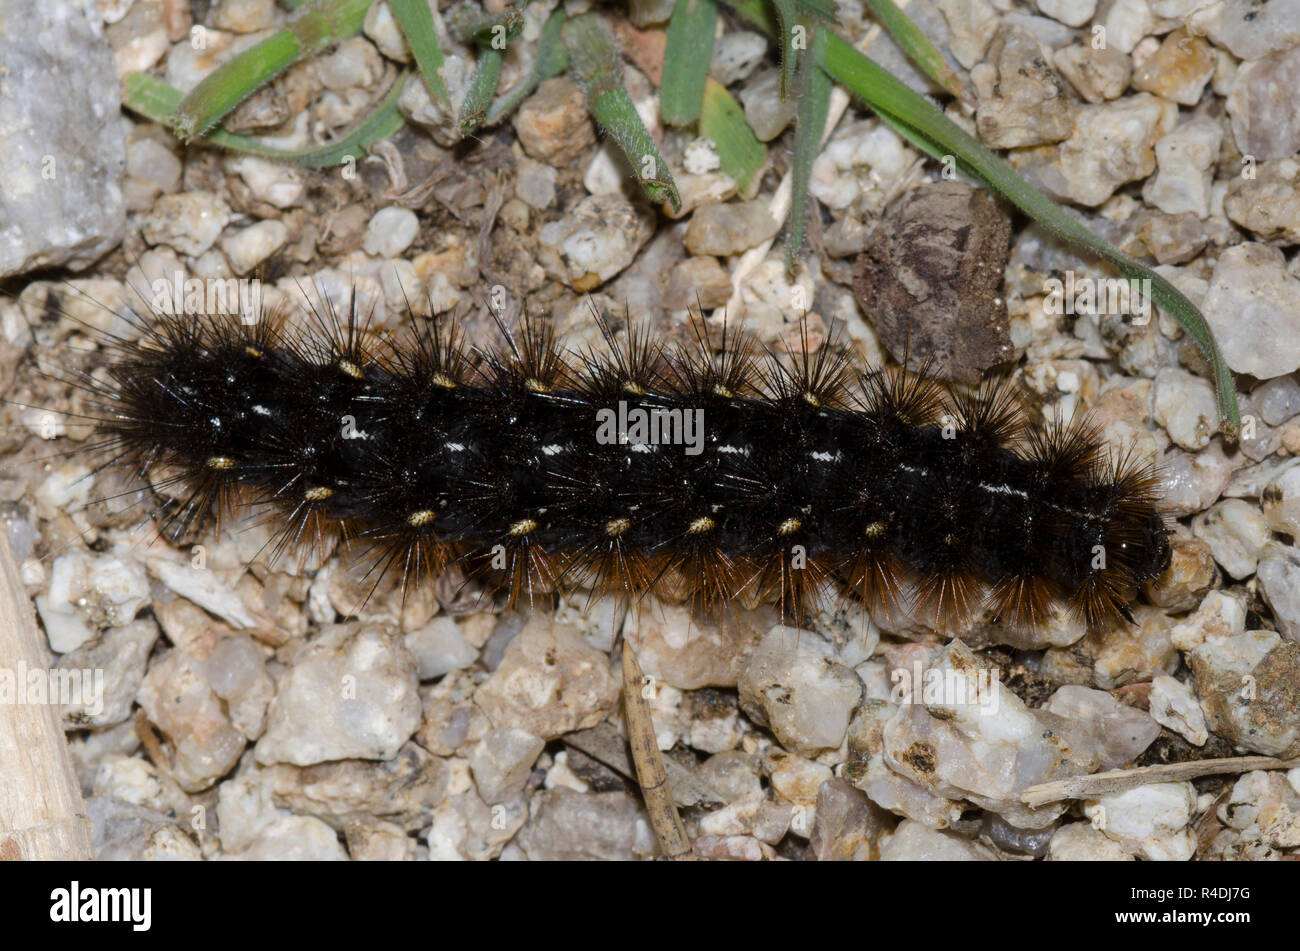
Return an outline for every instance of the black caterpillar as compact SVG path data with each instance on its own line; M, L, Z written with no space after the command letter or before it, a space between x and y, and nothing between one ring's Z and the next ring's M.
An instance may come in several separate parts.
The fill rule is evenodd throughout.
M911 601L942 629L959 629L986 601L1006 624L1041 624L1055 598L1064 598L1093 628L1132 618L1126 605L1169 564L1169 549L1151 467L1112 457L1089 425L1034 427L1005 381L959 396L922 374L854 371L846 353L830 345L774 357L725 329L717 340L696 320L695 345L662 349L643 330L621 339L601 320L606 348L563 354L547 321L524 320L493 353L470 349L455 324L434 322L396 342L378 340L356 319L317 315L317 332L288 332L282 320L157 315L142 324L140 340L114 342L106 383L88 375L109 464L128 464L143 481L165 471L183 491L167 519L173 532L238 503L271 507L279 527L277 550L334 529L375 543L377 572L400 571L405 583L454 565L504 588L513 603L574 585L634 600L650 590L709 608L737 599L771 599L795 623L829 587L875 611Z

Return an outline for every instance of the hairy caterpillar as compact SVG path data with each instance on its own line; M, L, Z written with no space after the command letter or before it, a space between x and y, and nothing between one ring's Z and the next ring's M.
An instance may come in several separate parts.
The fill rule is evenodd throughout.
M985 603L1007 624L1034 627L1061 598L1094 628L1131 618L1126 605L1169 564L1169 549L1151 467L1108 455L1098 434L1086 425L1033 425L1005 382L964 395L905 371L858 372L834 346L764 356L747 338L695 322L695 346L662 348L643 330L621 338L598 316L606 346L574 354L559 350L548 322L527 318L493 351L471 349L453 322L430 324L394 341L374 338L355 314L341 319L330 310L308 331L290 331L271 314L248 324L227 316L157 315L139 322L139 340L114 339L106 377L86 377L107 461L180 492L165 520L174 534L237 504L267 509L278 527L277 551L332 529L373 543L376 575L397 570L406 584L451 566L492 581L515 602L573 586L634 600L650 591L709 609L739 599L770 599L795 623L830 589L874 612L907 605L956 631Z

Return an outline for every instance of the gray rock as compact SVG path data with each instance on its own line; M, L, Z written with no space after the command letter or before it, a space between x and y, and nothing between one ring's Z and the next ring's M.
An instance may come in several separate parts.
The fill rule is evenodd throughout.
M1288 374L1300 367L1300 280L1287 273L1285 258L1280 250L1260 243L1244 243L1227 248L1219 257L1201 308L1222 349L1226 362L1234 371L1268 379Z
M1217 11L1214 4L1208 5L1211 19L1207 24L1208 34L1215 42L1228 48L1238 58L1249 61L1259 59L1269 54L1295 47L1300 41L1300 5L1284 2L1262 3L1258 0L1227 0ZM1208 6L1197 0L1195 7Z
M124 225L123 182L126 158L120 111L119 88L113 54L106 42L98 12L90 5L72 0L7 0L0 8L0 61L4 68L3 93L0 97L0 154L4 155L5 181L0 193L0 277L61 264L77 269L85 268L121 241Z
M532 766L546 744L541 738L523 730L513 729L497 729L488 733L469 754L469 761L476 786L482 799L491 806L512 799L522 792L530 774Z
M1245 64L1239 70L1226 104L1238 150L1260 162L1290 156L1300 148L1300 115L1295 108L1294 92L1300 85L1300 45Z
M1250 631L1237 636L1209 640L1191 652L1189 658L1200 703L1210 729L1241 748L1266 755L1288 758L1300 755L1300 644L1268 631Z
M839 662L831 645L817 634L784 626L775 626L767 633L742 670L738 683L742 710L761 724L769 726L786 748L804 755L814 755L825 750L838 748L844 739L851 716L861 697L862 684L852 671Z
M86 811L93 824L92 847L94 858L98 861L179 860L198 860L202 858L199 847L182 826L161 812L113 798L96 796L86 802Z
M520 831L516 840L529 859L535 861L566 861L586 859L623 861L650 858L657 850L654 836L640 801L624 792L581 794L565 788L542 792L531 799L529 820Z
M60 713L65 729L102 728L124 722L129 718L136 695L144 678L149 654L159 635L158 626L151 620L142 619L120 627L107 629L100 639L60 657L55 669L59 671L103 671L103 692L97 703L92 695L83 695L81 703L62 703Z
M277 694L270 706L266 731L255 747L258 763L284 762L302 766L337 759L391 759L421 724L421 711L415 662L398 636L382 629L335 625L304 646L280 681Z
M987 847L954 834L935 830L910 820L904 820L893 834L886 838L880 848L880 861L993 861L997 858Z
M1100 769L1111 769L1133 760L1153 742L1160 733L1160 726L1147 712L1122 704L1107 692L1074 685L1066 685L1058 689L1047 702L1045 709L1085 727L1096 741L1101 756Z

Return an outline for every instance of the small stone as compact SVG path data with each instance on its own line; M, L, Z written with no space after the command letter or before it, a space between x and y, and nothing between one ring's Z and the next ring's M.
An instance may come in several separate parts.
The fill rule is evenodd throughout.
M1134 857L1117 842L1096 829L1090 822L1075 822L1062 825L1053 835L1049 845L1049 858L1054 861L1133 861Z
M781 799L797 805L809 807L815 805L821 785L833 777L829 767L805 758L780 752L770 754L764 767L773 790Z
M993 861L997 858L987 847L952 833L934 830L912 820L903 820L892 834L881 835L880 861Z
M411 53L402 31L394 17L388 4L382 0L372 5L365 16L364 33L376 46L384 56L397 62L407 63L411 61Z
M1254 574L1261 553L1271 537L1268 523L1258 507L1239 499L1226 499L1195 518L1192 525L1194 534L1206 541L1219 565L1234 579L1241 580Z
M596 724L616 705L620 689L611 671L609 657L586 643L574 627L535 614L508 646L500 664L475 693L475 702L496 728L514 727L549 740Z
M1159 172L1143 187L1143 199L1171 216L1189 211L1204 219L1209 213L1213 170L1218 158L1222 129L1216 121L1206 118L1198 118L1187 122L1159 140L1155 146Z
M1226 3L1210 5L1205 27L1209 36L1218 44L1225 46L1237 57L1243 60L1257 60L1271 53L1294 47L1300 39L1300 8L1290 4L1262 4L1255 0L1226 0ZM1194 9L1204 6L1200 0L1180 0Z
M1012 164L1032 181L1056 196L1091 207L1102 204L1126 183L1147 178L1155 169L1155 143L1174 129L1179 108L1173 103L1144 92L1102 105L1084 105L1077 108L1073 132L1058 145L1011 154Z
M1251 392L1251 398L1265 424L1276 426L1288 421L1300 413L1300 382L1289 376L1275 379L1264 383Z
M172 778L161 772L150 762L139 757L120 754L110 754L101 760L95 773L91 794L95 797L109 797L138 806L179 817L190 817L190 798Z
M821 785L816 802L815 823L809 843L810 855L819 861L876 861L879 857L879 838L888 829L891 820L888 813L873 804L870 799L844 779L832 778Z
M1218 578L1218 574L1210 546L1201 539L1185 537L1170 538L1171 561L1169 569L1159 578L1147 586L1147 593L1152 603L1171 612L1184 611L1196 607Z
M1122 704L1108 692L1075 685L1066 685L1059 688L1045 704L1044 709L1085 727L1098 743L1101 755L1100 768L1106 771L1132 761L1148 747L1160 733L1159 725L1147 712Z
M1174 215L1151 215L1139 230L1139 237L1160 265L1181 264L1194 258L1207 246L1209 238L1204 224L1196 213L1188 212Z
M239 33L251 33L268 28L274 24L276 8L274 0L218 0L211 12L211 24L219 29Z
M515 195L532 208L541 211L548 209L555 203L557 172L554 168L523 155L516 164Z
M987 0L937 0L936 4L942 14L949 28L948 46L954 58L965 69L969 70L983 59L988 46L998 31L1000 24L998 13Z
M1058 70L1074 87L1081 97L1091 104L1098 104L1119 98L1128 87L1132 68L1129 56L1108 46L1100 49L1094 48L1090 43L1072 45L1053 52L1053 59Z
M894 197L904 176L912 166L916 156L890 128L875 121L868 120L844 124L835 132L814 161L809 184L810 193L833 211L852 207L860 211L880 214Z
M478 650L465 641L455 620L447 615L432 619L428 624L405 634L404 639L407 648L416 659L420 680L424 681L436 679L452 671L470 666L478 659Z
M409 833L425 828L445 796L449 782L443 760L433 756L415 743L406 743L393 759L385 761L346 759L302 767L280 764L269 767L259 774L275 805L299 814L313 815L340 831L359 819L369 816L396 824Z
M533 765L545 746L543 739L523 730L507 728L492 730L471 751L468 758L479 795L487 804L492 805L513 799L523 792Z
M1210 639L1191 652L1188 659L1195 679L1196 692L1210 730L1241 748L1266 755L1288 758L1300 755L1300 642L1282 639L1276 632L1252 631L1232 637Z
M751 77L738 94L747 121L760 141L767 142L779 136L794 119L796 106L796 96L781 97L781 71L777 69L763 70Z
M1135 47L1156 26L1156 18L1151 10L1147 0L1113 0L1100 18L1107 44L1126 54L1132 53Z
M1218 425L1218 412L1213 389L1208 381L1179 368L1166 367L1157 374L1153 391L1153 419L1164 427L1173 441L1184 449L1199 450L1207 446Z
M1244 600L1238 595L1215 590L1208 593L1195 612L1176 625L1170 632L1171 643L1180 651L1190 652L1209 639L1218 639L1239 635L1245 632L1246 608Z
M1161 674L1153 678L1149 701L1150 716L1158 723L1178 733L1195 746L1204 746L1209 736L1202 710L1190 685L1167 675Z
M567 861L585 859L624 861L650 858L658 851L654 836L639 800L624 792L582 794L562 789L539 792L530 801L528 821L519 832L516 841L531 861Z
M394 205L383 208L376 212L367 226L362 242L363 249L369 254L384 258L395 258L401 255L415 239L419 230L419 220L415 213L409 209Z
M1188 828L1196 803L1196 792L1191 783L1155 783L1085 802L1084 813L1103 834L1120 844L1125 850L1152 861L1188 861L1195 851L1196 838L1192 829Z
M123 187L128 212L145 212L160 194L174 192L181 181L182 164L171 148L152 137L142 136L127 142L126 177Z
M1230 369L1265 380L1285 375L1300 367L1300 280L1287 273L1285 258L1280 250L1263 244L1249 242L1228 247L1221 253L1200 307L1217 339Z
M538 234L543 265L578 292L592 291L629 266L653 233L653 220L648 213L627 201L620 194L592 195L584 200L565 217L544 226Z
M992 148L1012 148L1060 141L1070 135L1073 124L1073 105L1065 94L1063 82L1050 65L1050 60L1031 31L1020 27L1004 27L994 40L984 64L973 69L970 75L980 101L975 122L981 139Z
M1272 545L1258 564L1257 575L1261 591L1273 611L1279 627L1290 638L1300 641L1300 551L1290 546Z
M1094 684L1104 690L1110 690L1123 685L1148 680L1158 672L1172 672L1178 665L1178 654L1169 639L1169 620L1163 611L1138 604L1132 610L1136 623L1108 630L1101 638L1093 668Z
M1258 60L1244 63L1239 69L1226 105L1237 147L1243 156L1251 156L1258 162L1289 157L1300 149L1300 116L1294 108L1293 93L1300 84L1300 44Z
M95 860L103 862L153 860L199 860L203 857L199 846L176 820L158 811L110 797L94 796L86 801L86 814L92 823L91 847Z
M747 78L764 59L768 48L768 39L760 34L746 30L733 30L725 32L715 43L708 74L724 87Z
M262 648L247 634L232 634L221 639L212 649L205 662L205 671L213 692L225 702L232 724L248 739L258 739L264 731L267 707L275 693L275 684L267 670Z
M830 643L814 633L778 625L768 632L743 666L738 684L742 709L755 721L771 728L786 749L808 756L839 747L843 741L851 716L861 697L861 683L853 672L840 664Z
M1042 13L1070 27L1079 27L1091 20L1096 10L1097 0L1035 0L1035 4Z
M206 789L232 769L245 748L246 739L232 724L221 700L213 691L207 679L203 660L185 650L174 648L152 663L139 689L137 700L152 722L168 739L170 747L171 773L184 790L193 792Z
M236 232L220 242L234 273L243 275L252 271L284 245L289 239L288 228L281 220L267 219Z
M66 0L6 0L0 20L0 63L4 63L4 92L0 99L0 154L4 154L5 180L0 199L0 278L63 264L75 270L85 268L121 241L124 225L123 177L125 152L115 61L94 6Z
M686 310L696 306L708 311L725 305L731 297L732 287L730 276L714 256L699 256L687 258L675 265L665 290L664 305L671 310Z
M1208 42L1200 36L1190 35L1186 29L1180 28L1167 35L1156 52L1148 58L1134 71L1132 82L1134 88L1156 94L1184 105L1193 106L1199 103L1205 86L1213 75L1217 64L1216 54Z
M1256 167L1254 177L1237 176L1228 186L1223 202L1224 212L1231 220L1253 232L1263 241L1275 241L1282 244L1300 244L1300 163L1290 157L1261 163Z
M359 817L345 825L344 831L346 844L349 855L353 861L410 861L417 857L418 847L416 842L398 825L369 817Z
M126 721L130 716L135 699L145 675L147 660L159 634L158 627L152 620L142 619L122 626L108 629L99 640L70 651L59 658L55 670L93 672L89 685L83 673L81 682L82 696L79 703L75 697L64 698L60 706L60 715L65 729L103 728Z
M287 815L277 818L262 829L248 847L238 852L222 854L222 859L245 861L347 861L348 855L338 840L337 833L328 824L314 817Z
M201 255L213 245L231 217L231 210L224 200L214 193L203 191L191 191L160 197L140 220L141 231L146 241L153 245L162 244L173 248L180 253L193 256Z
M391 759L421 724L421 711L415 662L398 636L379 628L338 625L327 629L303 646L279 681L278 690L269 710L266 731L255 747L257 762L265 764L280 762L303 766L335 759Z
M522 147L530 157L557 168L572 166L597 138L580 89L576 83L566 77L556 77L547 80L538 87L537 91L522 103L514 119L514 125Z
M232 167L239 175L255 199L284 210L301 203L305 192L302 173L294 166L281 162L273 162L253 156L243 156L232 163Z
M725 256L738 253L759 244L775 235L781 225L770 215L763 201L749 201L709 205L695 210L688 225L684 239L688 250L693 255L710 255Z

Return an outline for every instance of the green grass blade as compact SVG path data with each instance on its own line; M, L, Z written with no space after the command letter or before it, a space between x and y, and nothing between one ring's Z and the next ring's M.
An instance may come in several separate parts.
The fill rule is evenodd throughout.
M462 106L459 122L461 136L468 136L486 120L489 106L498 88L504 53L495 48L490 47L480 49L475 69Z
M726 0L728 6L742 19L746 21L768 36L774 37L778 35L780 28L773 5L772 0Z
M800 23L794 0L770 0L778 18L778 36L781 55L781 96L783 101L787 98L793 86L795 73L798 65L798 54L801 48L806 48L808 28L805 24Z
M677 0L668 29L660 101L660 113L665 123L676 125L685 125L699 119L713 50L717 18L717 9L714 0Z
M563 37L571 62L571 73L584 92L589 112L611 136L630 161L646 194L655 203L670 202L674 210L680 209L680 197L668 166L637 113L630 95L622 84L619 52L612 33L602 17L593 12L570 19L564 26Z
M973 107L977 105L975 99L939 51L913 20L891 0L864 0L871 8L879 22L899 46L934 82L954 96Z
M301 8L287 27L234 57L206 76L183 99L167 123L183 142L206 134L226 115L251 94L302 57L316 53L329 45L359 32L373 0L312 0Z
M563 72L568 67L569 57L563 43L562 32L567 15L561 6L552 12L544 24L538 41L532 73L526 82L522 83L513 91L495 102L488 111L484 124L493 125L511 112L544 81Z
M1202 314L1183 294L1158 274L1121 253L1061 209L1052 200L1019 177L1010 166L940 112L934 106L833 33L826 31L820 62L829 74L879 114L896 120L890 123L931 155L953 155L961 164L1039 223L1067 241L1083 247L1116 266L1129 280L1150 281L1151 299L1175 319L1201 350L1211 367L1225 437L1235 439L1241 425L1235 392L1235 381Z
M740 106L721 84L709 78L704 87L699 127L701 134L714 142L723 171L735 181L739 192L743 197L750 198L756 192L761 175L767 164L767 149L754 134L747 122Z
M786 238L787 266L792 268L796 256L802 247L805 235L807 201L812 165L820 149L821 138L827 122L832 84L830 77L817 65L827 31L819 29L814 37L810 67L801 70L796 108L796 124L790 223Z
M317 168L335 166L363 156L371 143L395 134L405 122L396 105L410 73L403 72L376 106L334 143L303 150L285 150L266 146L254 139L217 129L200 141L236 151L295 163L303 166ZM131 110L153 121L163 122L171 115L183 98L181 91L146 73L136 72L124 76L124 103Z
M426 0L389 0L389 7L410 48L430 95L444 102L449 102L449 95L438 71L443 65L444 57L436 36L431 13Z

